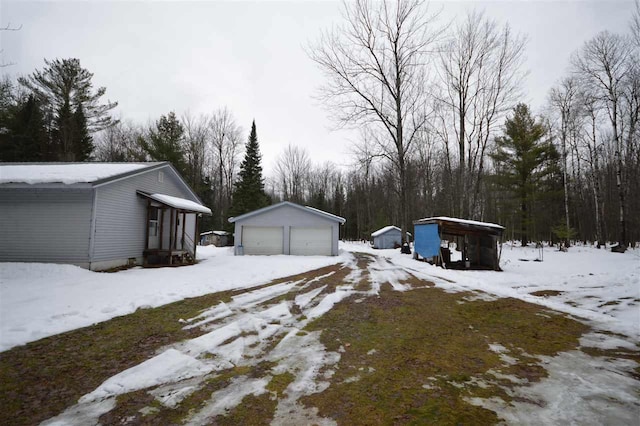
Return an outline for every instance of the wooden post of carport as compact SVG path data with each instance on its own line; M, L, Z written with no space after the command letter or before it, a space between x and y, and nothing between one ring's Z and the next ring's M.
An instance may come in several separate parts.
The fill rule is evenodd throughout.
M178 235L177 233L179 220L179 211L175 209L175 222L172 231L174 235L173 242L172 250L175 250L177 247L177 241Z
M163 248L163 244L164 224L164 215L165 209L163 206L160 210L160 221L159 240L159 249L162 250Z
M151 203L149 199L147 199L147 210L145 232L145 250L149 250L149 227L151 215L150 212L151 207Z
M170 209L170 230L169 228L170 235L169 248L168 246L169 252L169 265L173 264L172 263L172 258L171 251L173 250L174 240L174 230L173 232L174 224L174 209Z
M185 241L186 221L186 213L184 210L182 213L182 229L181 246L181 250L184 250L185 248Z
M195 216L195 225L193 243L193 255L194 259L193 260L195 263L196 252L197 246L197 242L199 239L199 228L198 230L199 222L199 214L194 212Z

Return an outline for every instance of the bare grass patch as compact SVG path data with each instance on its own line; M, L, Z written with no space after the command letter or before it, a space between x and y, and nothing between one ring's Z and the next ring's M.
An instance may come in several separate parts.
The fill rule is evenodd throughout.
M515 299L479 300L458 304L458 300L469 295L464 293L452 294L437 289L421 288L406 292L393 291L382 285L379 298L370 297L357 304L348 299L308 326L309 330L323 330L321 341L330 350L344 350L328 389L321 393L305 397L302 401L309 406L318 407L320 415L333 418L340 424L490 424L499 421L495 413L467 402L470 397L487 398L497 396L508 402L510 398L504 388L520 383L539 381L546 373L531 354L550 355L577 348L580 336L588 329L585 325L560 315L538 316L541 308ZM489 350L489 345L496 342L504 346L515 361L510 365L506 364L499 354ZM349 380L357 374L358 380Z

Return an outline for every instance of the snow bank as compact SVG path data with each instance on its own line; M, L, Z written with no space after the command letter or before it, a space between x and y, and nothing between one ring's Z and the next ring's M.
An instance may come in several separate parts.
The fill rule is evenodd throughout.
M351 255L344 251L341 256L233 256L232 248L207 246L198 248L199 263L189 267L144 269L139 268L113 273L99 273L68 265L25 263L0 263L0 351L46 337L134 312L138 308L155 307L187 298L199 296L209 293L257 286L275 279L350 260Z

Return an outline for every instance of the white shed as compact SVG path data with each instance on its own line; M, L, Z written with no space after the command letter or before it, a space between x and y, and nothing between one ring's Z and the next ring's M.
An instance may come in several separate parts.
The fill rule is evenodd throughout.
M313 208L285 201L229 219L230 222L235 224L235 255L275 255L279 254L296 255L338 255L339 225L346 223L344 218Z
M380 249L391 249L396 248L400 246L402 242L401 235L401 229L395 226L387 226L372 233L371 236L373 240L373 248Z

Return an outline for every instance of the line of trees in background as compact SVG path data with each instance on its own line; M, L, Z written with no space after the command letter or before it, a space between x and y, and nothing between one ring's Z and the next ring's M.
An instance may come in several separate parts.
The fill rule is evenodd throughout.
M361 140L353 146L351 166L343 169L330 162L315 165L306 149L294 144L283 147L271 175L263 179L255 122L247 139L230 111L224 107L206 115L168 113L147 126L114 120L108 114L117 104L100 101L106 89L93 90L90 73L75 59L45 61L45 68L14 82L5 77L0 84L0 161L171 161L214 213L202 229L230 229L226 218L269 203L288 200L322 209L347 218L342 237L367 240L372 232L391 223L411 231L411 220L429 216L444 215L501 223L507 227L508 237L526 242L541 240L568 243L573 240L599 242L616 241L623 245L640 241L640 7L638 3L627 33L600 32L569 57L570 68L549 92L547 103L537 116L521 101L525 73L523 67L526 38L476 10L446 29L421 0L371 2L360 0L345 3L344 23L325 33L307 51L327 79L319 94L338 125L361 129Z

